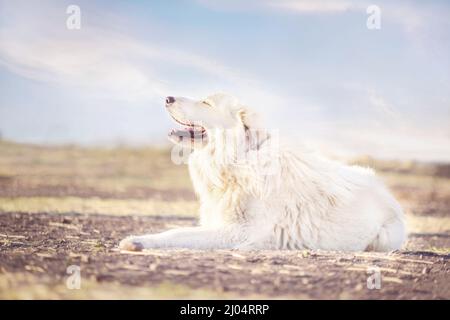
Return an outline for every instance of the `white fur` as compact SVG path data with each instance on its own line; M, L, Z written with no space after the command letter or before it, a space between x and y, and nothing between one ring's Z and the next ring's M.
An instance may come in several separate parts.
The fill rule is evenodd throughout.
M133 250L152 248L181 248L204 249L232 248L253 249L313 249L359 251L369 250L388 251L400 249L406 237L402 208L371 169L345 165L323 158L316 154L298 147L273 144L274 136L264 131L253 113L233 99L223 95L215 95L208 98L206 106L202 101L194 101L184 98L176 98L176 102L168 107L170 114L179 121L198 124L204 127L207 133L207 142L196 148L189 158L189 169L194 188L200 200L200 226L176 229L157 234L128 237L119 244L122 249ZM236 157L238 148L250 159L258 158L258 162L246 161L243 166Z

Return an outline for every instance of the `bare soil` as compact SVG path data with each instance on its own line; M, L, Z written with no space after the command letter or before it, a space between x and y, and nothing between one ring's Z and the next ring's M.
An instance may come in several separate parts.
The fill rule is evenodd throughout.
M450 247L450 234L412 234L405 250L389 254L375 253L349 253L301 251L258 251L246 252L229 250L209 251L177 250L152 250L136 254L129 252L120 252L116 247L121 238L133 233L158 232L172 227L195 225L195 219L174 217L123 217L100 215L59 214L55 215L43 213L2 213L0 217L0 270L4 273L31 273L37 277L50 274L54 283L65 283L67 276L66 270L69 265L81 266L82 277L98 283L110 283L151 288L162 283L174 283L193 289L204 289L237 298L252 296L272 298L337 299L450 299L450 255L419 249L425 247ZM367 282L375 267L380 268L381 288L368 289Z
M120 252L116 245L127 235L157 232L176 227L196 225L197 204L185 166L176 166L171 162L169 150L150 148L131 149L123 148L106 149L70 147L43 147L17 144L0 141L0 299L58 299L149 298L154 299L177 298L256 298L331 299L450 299L450 182L447 165L423 165L415 163L379 162L373 159L358 160L359 164L375 167L400 201L405 210L410 230L409 241L403 250L391 253L356 253L313 251L250 251L217 250L211 251L179 250L150 250L138 253ZM74 264L81 268L81 290L70 290L66 284L68 277L67 268ZM369 288L378 273L380 277L380 288Z

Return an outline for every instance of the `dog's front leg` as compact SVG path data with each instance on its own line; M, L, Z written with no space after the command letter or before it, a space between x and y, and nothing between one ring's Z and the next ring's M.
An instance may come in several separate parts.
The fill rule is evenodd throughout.
M201 227L187 227L170 230L162 233L139 236L131 236L121 241L119 247L124 250L139 251L143 249L160 248L179 248L202 249L222 249L233 248L245 240L245 232L239 229L231 227L216 229Z

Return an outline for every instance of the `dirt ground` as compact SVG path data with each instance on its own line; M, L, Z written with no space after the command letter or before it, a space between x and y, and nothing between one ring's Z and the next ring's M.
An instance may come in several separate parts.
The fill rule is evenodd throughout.
M120 252L117 248L118 242L127 235L162 231L173 227L196 225L196 200L192 192L185 167L171 165L166 151L147 149L126 150L122 149L103 150L72 148L48 148L0 143L0 299L59 299L148 298L152 299L187 298L388 299L450 299L450 185L448 177L438 176L432 172L409 169L403 172L382 169L381 174L405 208L410 233L408 242L403 250L391 253L345 253L318 251L249 251L220 250L208 251L178 250L150 250L138 253ZM80 268L81 288L72 290L67 281L72 279L66 268L74 265Z

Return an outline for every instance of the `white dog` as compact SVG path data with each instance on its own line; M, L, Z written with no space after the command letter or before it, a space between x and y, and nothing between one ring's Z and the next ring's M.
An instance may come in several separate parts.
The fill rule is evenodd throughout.
M370 169L345 165L322 158L315 154L298 148L291 148L275 143L275 136L264 130L253 113L234 99L220 93L199 101L169 96L166 100L166 107L171 116L179 123L187 127L183 130L174 130L168 135L172 141L183 146L193 146L193 151L189 158L189 168L194 187L201 203L200 214L200 226L174 229L162 233L128 237L120 242L120 248L127 250L139 250L151 248L236 249L314 249L356 251L370 250L377 251L388 251L400 249L406 237L403 213L400 206L384 185Z

